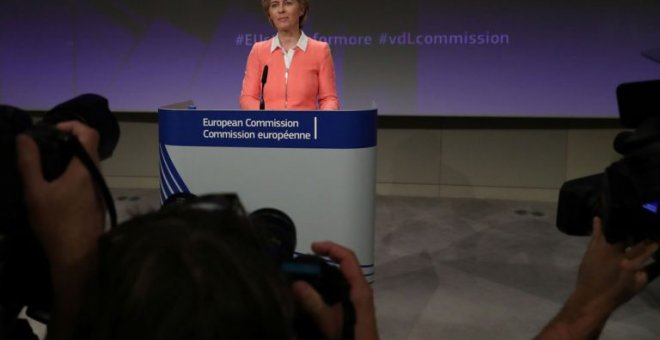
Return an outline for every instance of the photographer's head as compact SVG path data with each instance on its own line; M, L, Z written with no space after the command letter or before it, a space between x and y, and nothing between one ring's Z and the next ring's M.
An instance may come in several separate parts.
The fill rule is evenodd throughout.
M289 288L267 254L263 241L243 215L231 209L207 209L203 207L175 206L130 220L102 237L99 247L100 258L96 304L93 308L92 333L94 339L292 339L293 304Z

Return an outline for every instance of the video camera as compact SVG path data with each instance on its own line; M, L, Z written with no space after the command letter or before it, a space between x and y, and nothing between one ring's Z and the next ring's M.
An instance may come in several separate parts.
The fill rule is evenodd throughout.
M117 218L109 191L95 166L76 138L55 128L55 124L66 121L79 121L97 130L100 136L98 150L101 160L110 157L119 139L119 125L109 109L108 100L95 94L84 94L56 106L45 114L38 123L33 124L32 119L28 113L16 107L0 105L0 156L4 161L0 169L0 187L4 189L0 199L0 330L14 319L24 306L28 306L28 315L43 322L47 322L52 298L48 262L30 227L24 201L21 180L16 163L17 156L15 140L17 135L24 133L32 137L36 142L40 151L42 171L45 180L51 181L59 177L64 171L73 157L79 157L89 170L104 196L112 220Z
M560 190L557 215L557 227L563 232L570 235L591 235L593 216L600 216L603 222L603 232L608 242L612 243L623 242L636 243L647 239L660 240L660 135L660 80L626 83L618 86L616 91L621 124L626 128L635 130L618 133L614 141L614 150L623 157L609 166L601 173L568 181L563 184Z

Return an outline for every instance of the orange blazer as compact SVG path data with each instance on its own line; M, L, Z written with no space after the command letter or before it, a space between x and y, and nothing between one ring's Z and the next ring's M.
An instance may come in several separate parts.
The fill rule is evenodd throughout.
M254 44L248 58L240 98L240 108L248 110L258 110L261 90L261 79L265 64L269 67L267 81L264 87L264 94L265 108L269 110L339 110L339 102L337 97L334 67L329 44L308 38L306 51L296 47L289 71L288 81L285 80L285 65L283 51L279 47L271 52L272 39Z

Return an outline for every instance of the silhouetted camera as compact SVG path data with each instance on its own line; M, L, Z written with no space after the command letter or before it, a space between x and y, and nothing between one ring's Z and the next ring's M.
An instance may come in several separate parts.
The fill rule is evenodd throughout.
M33 124L30 115L23 110L10 106L0 105L0 156L2 163L0 170L0 187L3 191L0 197L0 321L4 324L12 320L24 306L28 306L28 315L46 323L51 302L51 291L48 264L42 249L35 238L29 225L24 204L22 186L16 163L16 150L15 139L18 134L25 133L35 140L39 148L44 179L51 181L59 177L64 171L80 145L72 135L61 132L54 127L57 123L67 121L79 121L97 130L100 136L98 151L102 160L110 157L118 141L119 135L119 125L109 109L108 102L105 98L92 94L84 94L58 105L46 113L38 123Z
M296 243L296 228L290 217L280 210L272 208L261 208L249 214L250 221L265 235L272 256L282 271L291 282L299 280L305 281L314 287L329 306L348 300L350 288L344 277L337 267L331 265L321 257L313 255L295 253Z
M608 166L603 173L576 179L564 183L560 190L557 215L557 226L562 232L572 235L590 235L592 228L592 217L597 216L602 217L604 235L611 244L622 241L635 243L647 239L660 240L660 217L658 207L660 200L660 80L620 84L616 90L619 109L620 120L623 126L635 130L622 132L614 139L614 148L623 158Z

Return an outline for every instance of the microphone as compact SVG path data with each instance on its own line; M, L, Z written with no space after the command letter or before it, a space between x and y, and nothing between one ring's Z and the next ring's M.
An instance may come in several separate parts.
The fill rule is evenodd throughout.
M260 110L264 110L265 109L264 92L264 88L267 81L268 73L268 65L265 65L263 71L261 81L261 87L260 106Z

